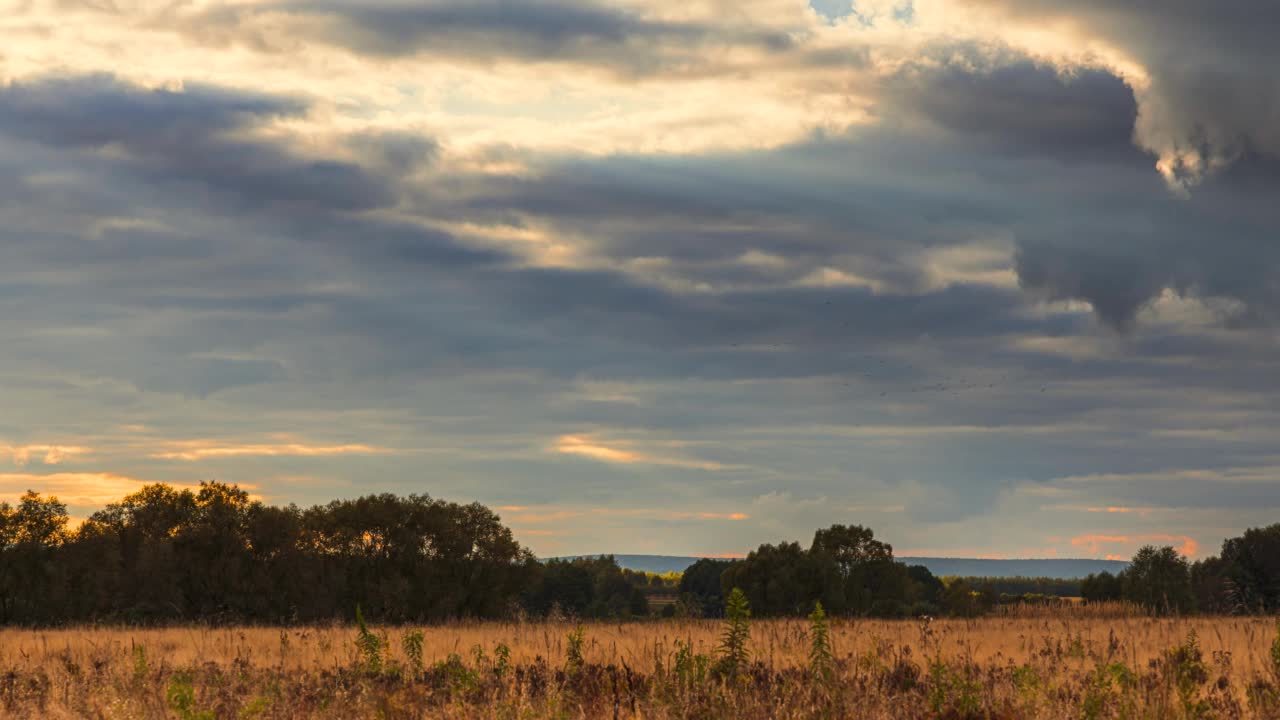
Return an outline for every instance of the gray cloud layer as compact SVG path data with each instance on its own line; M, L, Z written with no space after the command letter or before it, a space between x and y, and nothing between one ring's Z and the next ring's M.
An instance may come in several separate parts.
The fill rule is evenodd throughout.
M413 3L394 0L371 2L295 2L246 6L223 5L193 14L168 12L153 20L159 27L174 28L199 41L212 44L237 44L268 52L292 52L311 41L377 57L446 57L487 65L505 61L538 62L567 62L605 68L629 75L696 72L705 64L705 48L750 47L769 54L792 49L794 42L787 32L741 24L651 20L615 5L587 0L433 0Z
M1254 152L1280 154L1280 83L1271 70L1280 60L1280 50L1271 31L1280 19L1280 12L1274 5L1244 0L1205 3L1194 0L1116 2L1092 0L1067 5L1046 0L972 0L973 4L998 6L1028 22L1042 22L1047 18L1060 18L1080 24L1088 33L1103 38L1134 56L1147 68L1151 79L1150 106L1138 126L1139 139L1157 148L1173 147L1191 154L1208 167ZM1179 176L1194 175L1203 170L1186 166L1175 168Z
M432 453L303 465L410 490L427 464L440 490L506 503L557 503L569 498L637 507L678 501L767 510L806 523L826 518L822 505L879 507L880 520L900 511L923 528L944 527L1043 496L1060 503L1215 508L1245 521L1246 510L1280 505L1273 484L1232 476L1209 481L1179 471L1274 467L1275 396L1269 336L1280 314L1275 197L1280 181L1264 101L1245 106L1237 81L1271 87L1250 68L1273 52L1248 28L1235 49L1223 38L1236 20L1227 12L1198 46L1189 30L1194 8L1175 6L1154 23L1195 46L1187 52L1226 77L1227 99L1206 112L1204 152L1233 158L1181 197L1155 173L1142 102L1118 76L1096 69L1069 76L1010 52L988 62L910 63L881 81L874 122L771 149L682 155L521 154L522 168L477 169L450 149L448 136L351 131L332 144L301 142L288 125L313 118L317 102L296 96L195 85L159 91L101 74L16 81L0 89L0 327L11 341L0 369L4 402L29 408L33 421L0 426L13 437L136 423L191 437L282 431L367 440ZM589 4L282 5L223 22L240 29L272 12L301 17L301 36L384 57L436 52L593 62L633 71L672 59L722 30L654 22ZM1162 97L1190 109L1208 81L1188 60L1175 67L1155 35L1136 29L1154 8L1140 3L1125 11L1086 2L1076 16L1108 38L1131 26ZM641 468L598 465L552 452L557 437L583 434L663 460ZM573 261L553 266L493 238L515 229L572 245ZM264 459L225 469L236 480L287 473L297 466ZM191 467L150 456L126 468L133 474L196 476ZM774 53L790 47L778 36L749 30L732 41ZM1133 476L1094 488L1078 478L1102 472ZM1064 304L1087 299L1097 320ZM1017 14L1051 9L1020 2ZM325 496L334 488L291 490Z

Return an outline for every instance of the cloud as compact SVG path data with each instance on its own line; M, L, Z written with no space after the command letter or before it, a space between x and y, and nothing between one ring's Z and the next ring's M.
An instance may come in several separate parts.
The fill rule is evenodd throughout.
M1239 49L1222 40L1239 23L1174 3L1165 19L1150 6L918 0L906 14L896 2L865 2L834 20L795 0L496 3L163 3L133 0L106 6L26 4L7 17L0 118L0 328L7 339L0 434L93 449L94 470L195 483L215 459L220 479L272 486L283 501L423 487L422 452L431 452L431 493L494 504L542 533L571 516L596 518L588 530L551 539L572 550L737 551L854 517L906 546L1010 554L1079 533L1081 519L1124 518L1123 537L1166 534L1167 509L1177 508L1180 532L1199 539L1275 515L1274 358L1277 161L1256 115L1270 100L1255 28L1241 29ZM1172 193L1154 165L1182 151L1198 117L1208 118L1201 172L1172 173L1191 193ZM1179 81L1212 66L1226 79L1196 90L1221 103L1192 103ZM1141 21L1181 39L1182 68ZM1257 81L1258 107L1246 107L1241 81ZM112 436L119 425L146 426L145 438ZM1087 507L1135 511L1088 516Z
M161 459L173 459L187 461L244 457L248 456L263 457L328 457L346 455L375 455L393 453L398 451L361 444L320 445L297 443L249 444L229 444L212 441L173 441L164 444L166 449L150 453L150 457Z
M1101 552L1103 547L1115 545L1135 546L1150 544L1160 544L1175 545L1178 552L1184 556L1193 557L1199 553L1199 543L1194 538L1184 535L1158 533L1156 534L1126 535L1106 535L1094 534L1075 537L1069 541L1073 548L1082 548L1095 555ZM1112 559L1113 554L1108 554L1106 559Z
M244 132L273 120L301 115L307 106L295 99L195 85L178 90L140 87L102 74L72 78L54 77L16 83L0 89L0 132L44 145L123 154L123 162L153 182L175 182L210 191L245 207L280 204L304 208L363 210L390 205L394 198L387 183L352 163L303 157L267 142L244 139Z
M20 467L28 465L33 457L40 458L44 465L57 465L75 457L88 454L92 452L90 448L79 446L45 445L30 445L12 446L0 446L0 454L7 454L11 457L14 464Z
M910 63L887 80L881 112L904 118L918 117L945 130L972 138L994 150L1049 153L1071 163L1087 159L1106 161L1133 156L1132 135L1138 109L1132 90L1119 76L1098 68L1063 70L1046 63L1039 63L1015 53L1006 53L990 59L974 55L971 62Z
M1280 87L1266 70L1280 60L1280 53L1265 31L1268 24L1279 19L1273 6L1261 7L1249 0L1227 0L1209 5L1191 0L1121 3L1093 0L1065 5L1045 0L965 0L965 5L997 7L1025 26L1058 22L1073 28L1075 35L1099 40L1132 58L1142 70L1141 76L1132 78L1141 108L1135 130L1135 139L1158 156L1157 167L1175 188L1194 186L1209 173L1250 152L1280 153L1280 136L1275 119L1280 103Z
M552 448L555 453L581 456L611 464L631 465L636 464L666 466L709 471L718 471L729 469L725 464L686 458L658 455L626 449L635 443L623 440L602 440L593 435L566 435L557 438Z
M581 0L432 0L416 3L381 0L374 2L286 2L243 5L219 4L192 11L167 9L152 16L152 27L175 30L196 41L215 46L233 42L259 52L281 53L318 43L373 57L450 59L490 66L498 62L569 63L640 76L663 71L676 72L704 63L706 50L731 48L773 53L788 50L794 42L787 32L733 22L722 15L717 20L667 19L644 9L644 4L610 4Z
M116 501L150 483L135 478L109 473L78 473L31 474L25 473L0 473L0 495L12 502L27 490L34 490L42 494L54 496L70 506L95 509ZM177 483L166 483L179 487L194 487Z
M238 92L221 88L193 85L176 90L162 87L148 88L122 81L107 73L76 77L51 76L11 83L0 91L0 126L13 135L41 143L93 149L115 146L144 153L150 150L166 151L183 142L203 143L208 137L235 131L272 119L299 115L306 105L297 100L251 92Z

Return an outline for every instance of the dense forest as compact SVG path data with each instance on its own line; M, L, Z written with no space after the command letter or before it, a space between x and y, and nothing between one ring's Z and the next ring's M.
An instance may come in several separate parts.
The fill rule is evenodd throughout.
M1070 582L1041 579L936 578L925 568L896 562L891 548L866 527L837 525L816 532L808 548L793 542L762 545L742 560L701 560L677 577L622 570L611 557L539 562L484 505L452 503L422 495L373 495L304 508L262 504L237 487L210 481L193 490L152 484L102 509L72 530L64 503L29 491L16 505L0 504L0 624L51 624L73 622L315 622L350 618L358 605L367 617L384 622L529 617L625 618L651 615L713 617L721 612L730 589L742 588L756 616L806 615L818 601L833 615L896 617L945 614L973 616L1009 602L1054 602L1073 587ZM1280 609L1280 528L1279 524L1226 541L1221 556L1191 564L1171 548L1143 548L1121 575L1093 575L1078 584L1088 601L1129 600L1156 612L1273 612Z

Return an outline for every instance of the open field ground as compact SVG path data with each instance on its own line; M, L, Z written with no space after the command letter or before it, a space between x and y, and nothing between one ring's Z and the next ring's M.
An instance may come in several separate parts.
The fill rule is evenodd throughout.
M1174 619L1092 616L1072 609L1058 615L931 621L830 621L830 662L813 658L813 629L803 620L752 621L749 663L735 670L717 662L722 624L706 620L585 625L577 643L571 623L497 623L375 628L363 636L356 627L97 629L0 630L0 712L4 717L99 718L715 718L1189 718L1280 717L1275 620L1266 618Z

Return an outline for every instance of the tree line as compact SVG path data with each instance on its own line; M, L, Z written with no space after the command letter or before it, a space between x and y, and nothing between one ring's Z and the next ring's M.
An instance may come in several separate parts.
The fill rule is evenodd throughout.
M807 550L796 543L765 544L741 561L700 560L684 572L680 585L681 601L691 607L690 614L715 613L731 589L740 587L761 616L801 615L817 601L834 614L891 617L929 615L977 616L1011 603L1057 605L1069 597L1081 597L1087 602L1127 601L1154 614L1274 614L1280 611L1280 523L1267 527L1246 530L1242 536L1225 540L1220 555L1192 562L1170 546L1140 548L1123 572L1092 574L1081 580L1041 578L935 578L924 566L908 566L894 561L890 545L876 540L870 528L837 525L818 532Z
M741 588L757 616L803 616L818 603L833 616L907 617L952 615L970 617L987 613L1001 605L1017 603L1055 604L1079 595L1080 580L1042 578L935 577L926 566L903 564L895 559L891 545L875 539L873 530L859 526L836 525L816 532L808 549L795 542L763 545L742 560L701 559L684 572L679 585L680 602L673 614L717 616L731 590Z
M1135 556L1127 569L1117 574L1105 572L1088 576L1081 584L1081 594L1088 601L1124 600L1143 606L1154 612L1169 614L1209 613L1214 614L1232 614L1275 613L1280 610L1280 523L1268 527L1248 529L1241 536L1225 540L1219 555L1191 562L1171 547L1144 546Z
M263 504L237 486L207 481L194 490L151 484L101 509L72 530L65 503L30 491L14 505L0 503L0 623L44 624L98 621L137 622L312 622L349 618L357 605L369 619L385 622L528 616L629 617L649 615L649 595L681 593L681 614L718 615L730 588L741 587L759 616L807 614L818 600L834 614L899 616L938 610L947 590L927 569L895 563L890 545L876 540L868 528L838 525L817 532L809 549L794 543L764 545L739 562L702 561L678 578L623 570L612 557L539 562L490 509L478 504L461 505L421 495L377 494L305 508Z
M260 503L236 486L212 482L190 491L159 484L147 486L93 514L72 531L63 502L28 491L15 506L0 504L0 623L51 623L105 620L135 622L193 620L268 622L317 621L350 616L358 603L371 618L395 621L500 616L537 576L538 564L530 552L519 545L493 512L479 504L461 505L421 496L374 495L302 509L293 505L278 507Z
M612 557L539 562L489 508L476 503L464 505L420 495L377 494L305 508L264 504L235 486L209 481L192 490L153 484L110 504L73 529L63 502L29 491L14 505L0 502L0 624L50 624L74 622L312 622L349 619L357 606L378 622L429 622L460 618L555 617L620 618L650 615L650 596L679 597L676 605L663 604L663 613L700 617L718 617L731 590L740 588L757 616L805 616L819 602L834 616L978 615L999 604L1048 598L1065 586L1043 579L997 584L993 579L939 579L923 567L896 562L891 546L860 525L836 525L816 532L808 548L792 541L762 545L742 560L700 560L679 576L658 576L621 569ZM1161 612L1274 612L1280 609L1280 524L1227 541L1220 556L1191 564L1170 548L1143 548L1123 574L1089 576L1079 586L1088 601L1126 599Z

